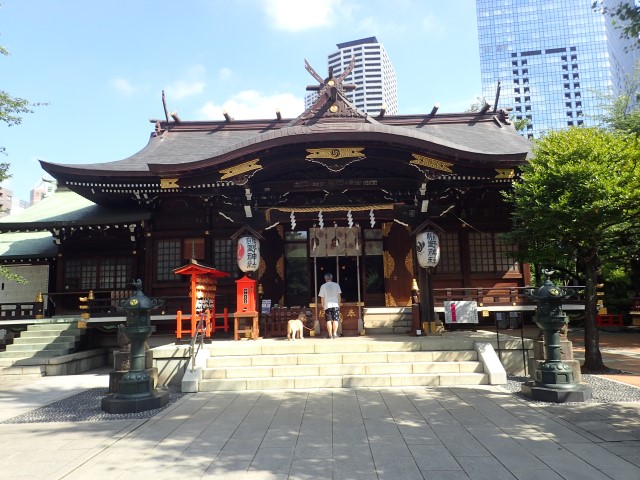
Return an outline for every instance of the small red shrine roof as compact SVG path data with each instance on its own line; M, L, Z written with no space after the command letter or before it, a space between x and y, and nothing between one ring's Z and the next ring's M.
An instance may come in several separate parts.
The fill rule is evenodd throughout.
M178 268L174 270L174 274L191 275L204 275L202 274L210 275L216 278L226 277L230 275L229 273L221 271L215 268L200 264L196 260L192 259L190 263L184 266Z

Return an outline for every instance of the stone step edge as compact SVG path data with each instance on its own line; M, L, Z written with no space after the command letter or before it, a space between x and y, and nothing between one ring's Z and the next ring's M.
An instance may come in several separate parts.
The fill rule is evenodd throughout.
M314 388L348 388L429 386L433 387L472 386L489 384L489 375L485 373L432 373L427 374L385 374L326 376L270 377L266 379L249 377L233 379L200 379L198 387L198 391L209 391L224 390L224 386L233 387L229 390L259 390L276 389L280 390ZM207 386L218 385L218 388L208 390ZM257 388L247 388L253 385ZM466 380L459 381L460 377ZM319 386L313 383L324 385ZM300 385L296 388L296 383Z
M10 377L22 375L37 375L44 376L45 372L44 366L40 365L33 365L31 366L0 366L0 376L10 376Z
M107 348L96 348L98 349L85 350L78 352L68 352L60 356L46 357L0 357L0 366L20 366L43 365L58 365L79 360L85 359L96 356L107 356Z
M233 360L240 361L252 358L259 358L263 361L271 360L275 361L284 357L298 357L302 356L306 358L328 359L334 356L354 355L360 357L373 357L379 355L395 356L406 355L425 355L429 354L446 355L456 354L469 355L474 356L473 360L466 361L477 361L477 352L471 348L467 350L426 350L404 351L382 351L360 352L338 352L316 353L293 353L271 354L249 355L215 355L204 358L207 362L221 360L229 361ZM386 363L394 363L398 362L403 363L406 361L390 359L387 357ZM456 362L457 360L430 360L433 361L452 361ZM258 366L267 366L262 364ZM291 365L298 365L297 363ZM304 363L301 365L308 365Z
M70 341L58 341L56 342L29 342L13 343L6 346L6 351L13 350L22 350L31 348L35 350L44 349L61 349L66 348L75 347L78 342Z
M221 368L202 368L201 375L202 380L230 380L238 378L267 379L272 379L292 377L315 377L322 378L336 376L383 375L411 375L478 374L486 373L482 362L450 362L447 369L435 362L397 363L392 364L386 363L367 364L362 366L366 370L354 371L354 367L361 367L356 364L305 365L262 366ZM317 370L317 374L306 371L296 376L295 370ZM392 371L396 369L402 369L410 371ZM215 375L221 375L218 379Z
M202 367L203 372L208 371L240 371L245 370L248 372L252 370L264 369L283 368L299 369L308 368L327 368L332 367L334 368L342 366L346 367L361 366L376 368L380 368L384 366L398 367L409 365L442 367L456 365L462 365L466 367L478 366L482 366L483 362L479 360L464 360L462 361L432 361L404 362L373 362L369 363L363 362L355 363L323 363L301 364L265 365L231 366L210 367L206 366Z
M58 336L54 337L20 337L14 338L12 345L37 344L47 344L70 343L78 343L82 339L71 336Z

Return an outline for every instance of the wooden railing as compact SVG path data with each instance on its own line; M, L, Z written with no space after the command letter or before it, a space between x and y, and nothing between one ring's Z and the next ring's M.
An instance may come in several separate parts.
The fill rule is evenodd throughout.
M31 319L35 317L36 311L36 302L10 302L6 303L0 303L0 321L6 320Z
M524 293L525 287L490 287L486 288L442 288L433 290L434 308L442 309L445 301L475 301L479 308L501 307L504 311L512 307L531 310L535 308L535 302L527 297ZM123 315L123 311L117 308L122 300L128 298L133 292L129 290L113 291L101 291L95 290L94 298L89 304L90 316L103 317ZM71 291L58 293L48 293L44 308L45 316L71 314L80 314L79 304L79 297L88 297L88 291ZM36 302L9 302L0 304L0 320L9 320L34 318L36 306ZM274 312L268 315L261 315L262 320L267 320L267 326L264 336L281 336L286 334L285 309L276 316ZM179 305L188 305L190 301L188 296L163 297L166 312L174 312L180 309ZM583 291L585 287L571 287L576 293L562 302L566 305L577 304L584 304ZM228 298L216 298L216 304L222 308ZM293 306L289 310L296 310Z
M269 314L261 314L261 318L264 323L264 329L263 334L265 338L278 337L287 337L287 324L289 320L297 318L301 312L306 316L305 326L309 329L313 327L313 322L310 313L310 309L303 307L281 307L279 308L272 308ZM304 335L309 335L306 331Z
M479 307L535 307L536 302L529 298L525 294L525 289L530 287L490 287L486 288L453 288L433 289L434 308L443 307L445 302L456 301L475 301ZM580 304L584 303L583 293L584 287L570 287L575 292L562 303L567 304Z

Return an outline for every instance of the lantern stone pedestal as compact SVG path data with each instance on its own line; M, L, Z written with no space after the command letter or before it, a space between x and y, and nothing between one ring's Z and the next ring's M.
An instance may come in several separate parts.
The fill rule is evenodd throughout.
M137 290L133 296L124 302L123 308L127 311L127 322L123 332L130 341L130 370L123 375L117 386L117 392L102 399L102 410L112 414L135 413L159 408L166 405L170 399L168 390L154 389L154 381L146 369L146 357L145 344L152 331L150 323L150 310L158 305L158 300L147 298L141 290L141 280L134 284Z
M568 317L561 311L562 299L569 295L564 289L555 285L547 278L542 287L536 290L532 288L525 289L526 296L537 300L537 310L535 322L543 331L546 359L534 373L535 378L526 382L521 385L521 393L535 400L558 403L573 402L583 402L591 398L592 390L588 385L575 383L572 365L562 360L560 331L568 322Z
M130 354L130 350L120 350L114 352L113 357L114 355L114 371L109 372L109 393L118 393L118 384L129 370L131 365ZM156 387L158 379L158 372L156 367L153 367L153 352L147 349L145 359L145 369L150 377L153 379L153 387Z

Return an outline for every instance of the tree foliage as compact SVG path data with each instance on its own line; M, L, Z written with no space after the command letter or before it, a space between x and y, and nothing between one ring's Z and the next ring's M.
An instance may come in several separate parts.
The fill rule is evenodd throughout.
M512 192L504 194L514 207L512 232L508 236L508 240L521 246L523 260L553 268L572 269L586 287L585 324L585 371L599 371L605 368L602 362L595 325L597 310L596 286L604 265L611 266L638 257L638 239L640 234L640 142L636 136L602 129L573 127L567 130L548 133L534 143L532 160L523 166L521 181L515 184Z
M32 108L41 104L31 104L28 100L10 95L7 91L0 89L0 122L7 124L9 126L19 125L22 121L23 115L33 112ZM4 180L9 177L8 171L9 163L0 163L0 181ZM8 56L9 54L6 48L0 46L0 55ZM5 153L5 148L0 145L0 153Z
M610 17L614 27L621 31L621 38L632 39L634 48L640 47L640 6L636 6L634 2L621 1L617 6L613 7L606 6L603 0L597 0L592 3L592 7L594 11L600 12Z
M14 281L21 284L28 284L27 280L23 277L13 272L8 268L2 265L0 265L0 277L4 278L8 280Z
M21 123L23 114L32 113L31 106L28 100L12 96L4 90L0 90L0 121L10 126L14 126ZM0 264L0 278L5 278L23 284L28 282L22 277L12 272L7 268ZM0 164L0 182L10 177L8 173L9 164L5 162ZM8 56L8 52L4 47L0 46L0 55ZM5 148L0 145L0 153L5 153Z
M614 130L640 135L640 110L638 107L638 97L640 93L640 64L636 64L633 72L625 78L625 81L620 91L615 93L610 92L602 95L603 102L600 106L604 111L604 114L596 117L601 123Z

